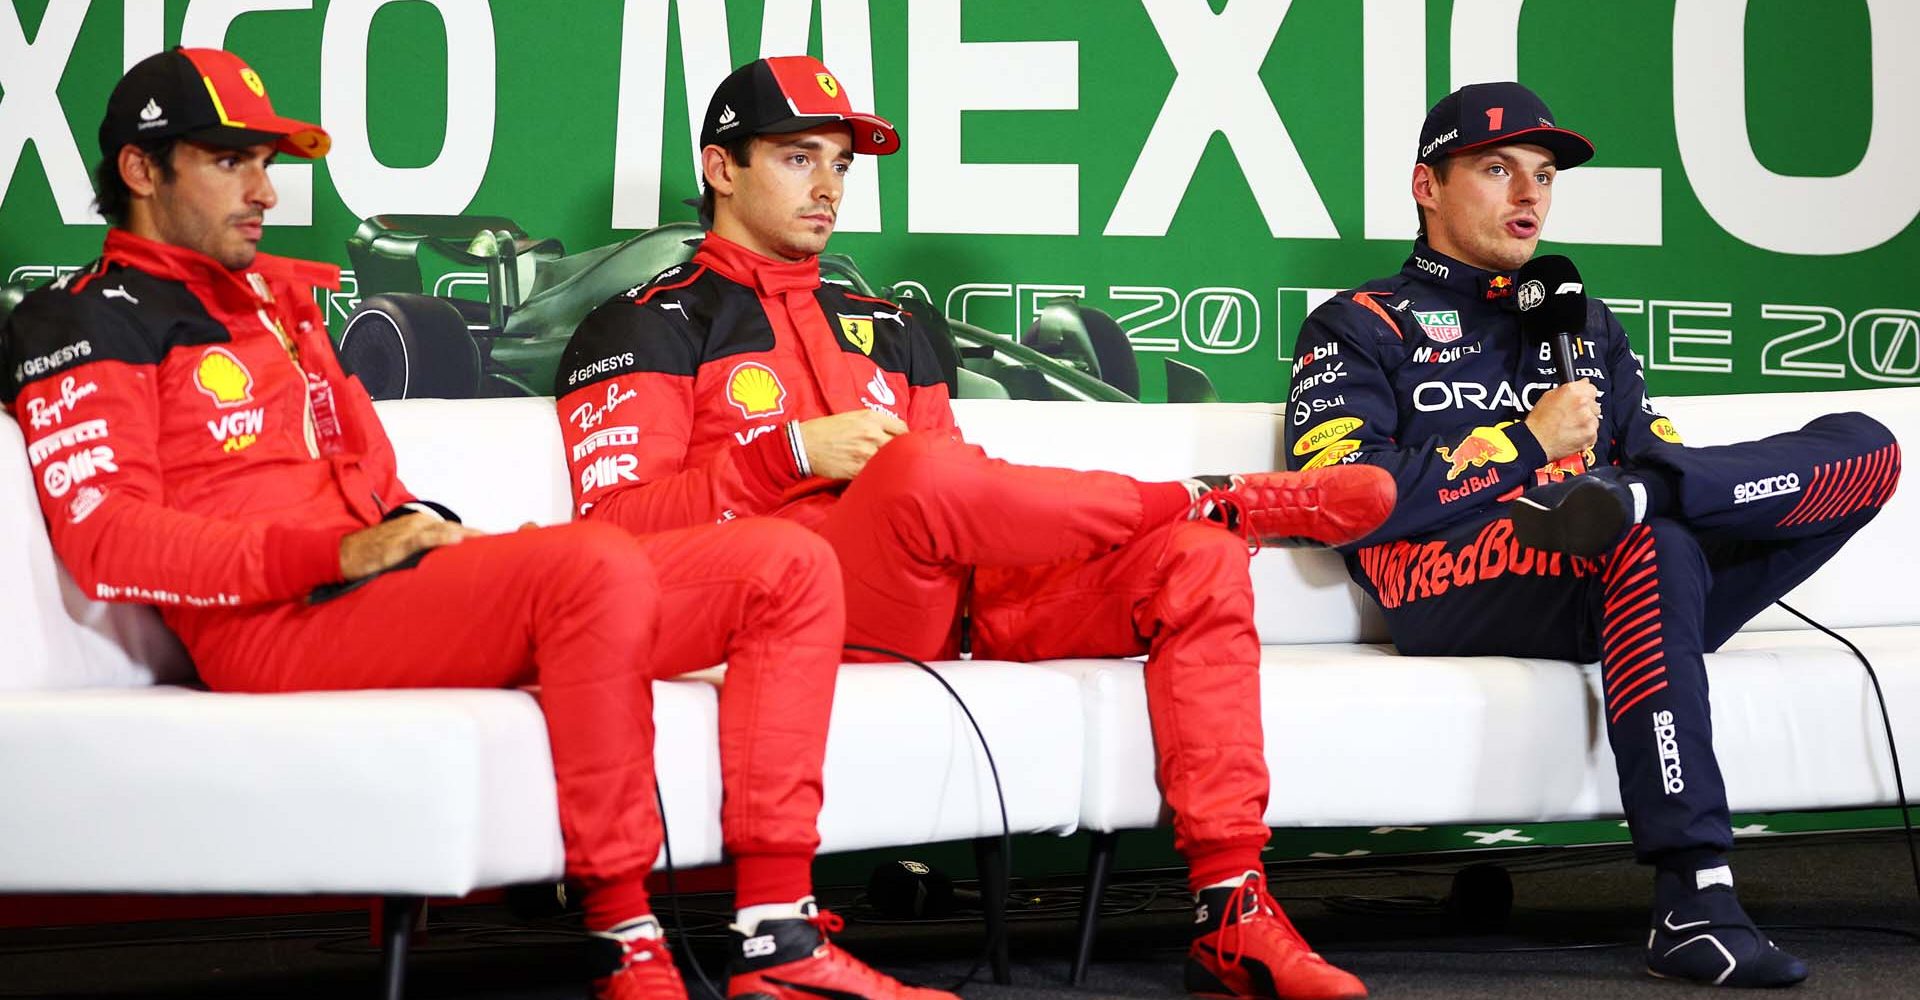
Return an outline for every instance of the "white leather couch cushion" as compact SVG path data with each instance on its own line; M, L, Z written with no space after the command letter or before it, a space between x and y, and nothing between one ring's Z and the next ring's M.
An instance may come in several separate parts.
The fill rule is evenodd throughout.
M1272 788L1266 819L1273 826L1358 826L1578 819L1621 814L1613 758L1601 720L1598 665L1499 657L1401 657L1384 645L1265 646L1261 671L1262 716ZM1749 811L1891 804L1897 797L1878 710L1862 668L1844 647L1816 631L1745 633L1708 659L1717 749L1733 809ZM1165 807L1155 781L1142 669L1138 662L1060 661L1048 665L1078 679L1088 707L1088 774L1080 824L1095 830L1142 828L1166 822ZM1901 745L1920 746L1920 626L1850 630L1881 675Z

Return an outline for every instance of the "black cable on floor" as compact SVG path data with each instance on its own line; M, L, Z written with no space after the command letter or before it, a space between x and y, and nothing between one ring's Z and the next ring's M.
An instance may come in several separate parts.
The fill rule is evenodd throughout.
M982 728L968 706L951 684L928 664L898 651L882 647L850 643L843 646L846 650L866 652L912 664L937 681L963 712L973 729L987 761L994 784L1002 824L1001 847L1003 865L1009 876L1013 869L1011 827L1001 779L996 762ZM972 982L992 954L996 951L1006 932L1006 920L1002 919L999 928L990 928L985 946L980 957L968 971L953 984L944 988L949 992L957 992Z
M663 794L656 776L656 801L660 819L665 876L674 911L674 930L678 936L681 949L700 983L707 990L710 997L722 1000L728 995L716 987L705 971L694 952L686 931L686 923L680 905Z
M1775 601L1779 607L1844 645L1859 660L1871 682L1885 729L1905 836L1914 878L1916 894L1920 896L1920 851L1916 850L1910 807L1904 785L1893 728L1880 680L1869 660L1854 643L1827 626L1781 601Z

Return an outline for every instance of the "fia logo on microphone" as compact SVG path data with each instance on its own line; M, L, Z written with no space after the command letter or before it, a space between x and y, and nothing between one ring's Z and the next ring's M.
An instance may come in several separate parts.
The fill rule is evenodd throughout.
M1544 302L1546 295L1544 284L1536 279L1530 279L1522 284L1518 290L1517 297L1517 304L1522 311L1535 309Z

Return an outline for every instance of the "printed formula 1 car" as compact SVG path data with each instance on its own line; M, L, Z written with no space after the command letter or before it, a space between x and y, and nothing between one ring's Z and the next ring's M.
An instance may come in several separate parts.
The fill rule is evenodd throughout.
M568 255L557 240L534 240L508 218L481 216L384 215L367 218L346 243L361 299L336 337L342 359L376 398L549 395L560 354L578 323L597 305L692 257L703 231L693 223L669 223L614 244ZM954 396L1137 402L1140 378L1131 346L1117 324L1105 314L1065 298L1048 303L1035 323L1019 340L948 319L923 299L899 298L931 334ZM1203 372L1168 361L1168 398L1176 402L1217 399ZM826 254L821 257L823 275L862 294L888 296L889 289L875 290L846 255Z

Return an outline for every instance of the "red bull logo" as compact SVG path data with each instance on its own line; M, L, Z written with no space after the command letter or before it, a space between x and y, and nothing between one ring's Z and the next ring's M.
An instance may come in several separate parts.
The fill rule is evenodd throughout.
M1502 429L1510 422L1490 427L1476 427L1459 445L1450 449L1444 446L1436 448L1436 453L1449 464L1448 481L1453 481L1470 468L1483 468L1488 464L1514 461L1519 457L1517 449Z
M1581 578L1599 573L1604 561L1569 557L1521 546L1513 537L1512 520L1502 517L1489 522L1467 543L1456 548L1441 540L1422 542L1397 541L1362 548L1357 555L1364 574L1373 587L1381 606L1387 610L1511 574L1544 577L1570 576Z
M1589 448L1580 453L1565 456L1547 464L1536 471L1535 485L1544 485L1582 474L1596 464L1596 454Z

